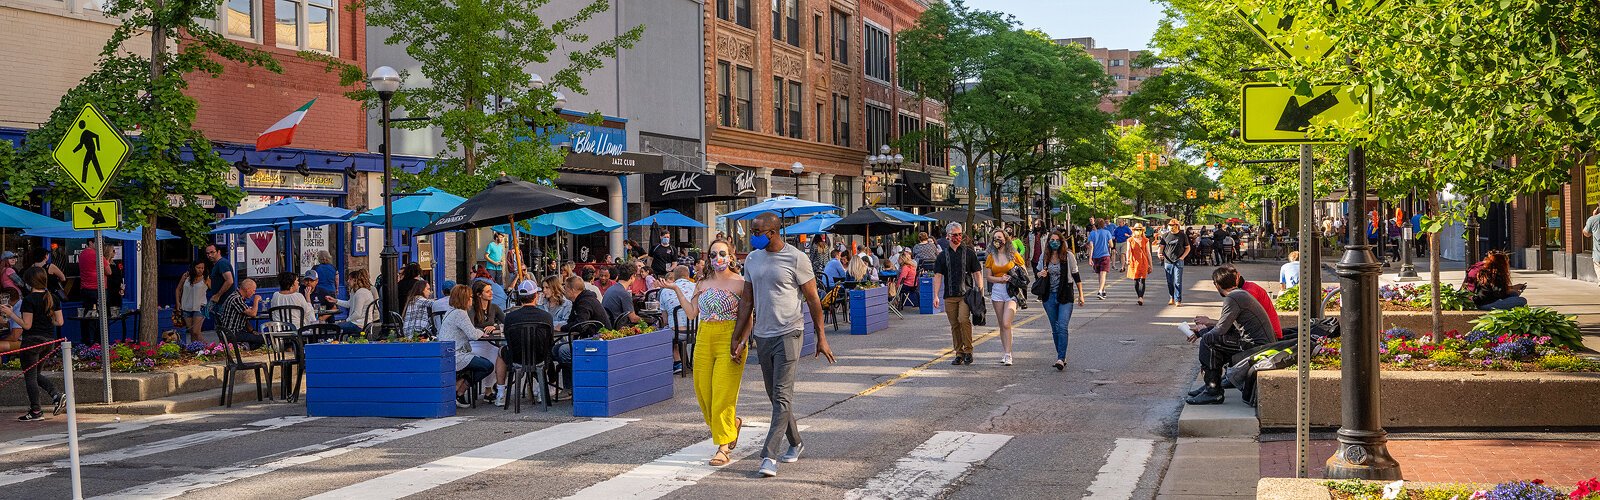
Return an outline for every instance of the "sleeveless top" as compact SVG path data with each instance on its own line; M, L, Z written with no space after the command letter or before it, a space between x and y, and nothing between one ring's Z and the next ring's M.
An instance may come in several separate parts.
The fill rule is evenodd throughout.
M700 295L698 302L699 322L736 321L741 298L736 294L721 289L707 288Z
M192 282L184 279L181 283L182 294L180 302L180 310L185 311L194 312L199 311L208 299L206 294L208 286L204 280L197 282Z

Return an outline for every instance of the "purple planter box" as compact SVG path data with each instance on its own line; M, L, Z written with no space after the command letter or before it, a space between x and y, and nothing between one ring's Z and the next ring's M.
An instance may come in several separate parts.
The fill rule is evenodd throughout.
M608 417L670 399L673 393L671 330L657 331L608 341L598 340L579 340L573 342L573 387L574 417Z
M887 329L889 312L888 295L886 286L867 289L853 290L849 292L849 317L851 328L849 332L853 335L864 335Z
M314 344L306 345L306 399L308 416L361 416L431 418L455 415L455 362L453 342L425 342L419 343Z

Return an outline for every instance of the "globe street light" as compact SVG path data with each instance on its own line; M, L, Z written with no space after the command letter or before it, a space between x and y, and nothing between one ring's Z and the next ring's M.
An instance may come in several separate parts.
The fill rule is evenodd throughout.
M800 198L800 180L804 170L804 165L800 162L796 161L791 166L791 171L794 177L795 194L795 198Z
M383 197L385 244L380 254L384 280L384 295L381 310L381 327L384 337L399 336L399 325L395 323L393 311L398 302L397 288L398 254L394 244L395 235L392 217L392 159L390 141L390 103L394 93L398 91L401 81L398 72L389 66L381 66L373 71L368 79L370 87L378 94L381 104L382 141L381 146L383 162Z
M1098 199L1098 193L1106 187L1106 183L1098 179L1098 176L1094 176L1091 180L1084 183L1084 187L1092 193L1091 199ZM1095 215L1094 208L1091 204L1091 216Z

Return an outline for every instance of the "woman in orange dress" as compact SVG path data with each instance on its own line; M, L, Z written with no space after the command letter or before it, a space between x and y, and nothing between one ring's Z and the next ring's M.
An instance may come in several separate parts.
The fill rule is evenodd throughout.
M1126 276L1133 281L1138 300L1138 304L1142 306L1144 302L1143 298L1146 290L1146 280L1151 268L1151 256L1149 242L1145 235L1145 228L1143 224L1136 224L1133 228L1133 233L1128 240L1127 253L1124 257L1124 261L1127 262Z

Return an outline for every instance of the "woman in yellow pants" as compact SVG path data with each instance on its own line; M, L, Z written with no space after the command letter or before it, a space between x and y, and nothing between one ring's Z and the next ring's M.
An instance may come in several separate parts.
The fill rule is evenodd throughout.
M684 291L672 282L663 283L663 288L675 291L687 316L698 318L699 324L693 356L694 384L698 403L718 449L708 463L713 466L724 466L730 461L729 452L736 447L742 420L736 416L736 406L745 364L745 349L734 350L731 344L737 330L750 322L753 297L744 279L732 270L733 250L725 240L711 242L706 252L708 277L696 284L692 299L684 296Z

